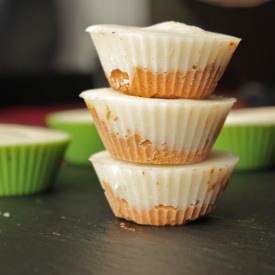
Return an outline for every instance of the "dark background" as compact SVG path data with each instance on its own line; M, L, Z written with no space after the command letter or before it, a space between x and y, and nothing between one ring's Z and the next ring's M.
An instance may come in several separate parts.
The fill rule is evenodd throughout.
M157 2L153 0L152 19L152 23L171 20L183 22L187 24L199 26L211 31L223 33L243 38L232 58L217 88L217 93L222 93L229 92L245 101L250 105L275 105L275 99L274 93L275 87L275 15L275 2L271 1L264 4L253 7L245 8L231 8L212 5L198 1L186 0L172 0L171 5L167 5L167 0L161 0Z
M98 61L94 61L94 70L81 70L77 67L66 70L56 67L54 61L57 55L60 44L60 21L54 0L27 0L23 1L9 0L1 0L0 8L0 106L17 105L42 105L56 103L69 103L81 102L78 96L82 90L108 85ZM275 42L274 38L275 24L275 2L271 1L261 5L249 8L227 8L216 6L193 0L151 0L148 5L150 12L149 24L170 20L179 21L192 25L196 25L211 31L220 32L243 38L216 90L218 94L233 95L250 106L275 105L274 87L275 65ZM87 35L83 29L83 35Z

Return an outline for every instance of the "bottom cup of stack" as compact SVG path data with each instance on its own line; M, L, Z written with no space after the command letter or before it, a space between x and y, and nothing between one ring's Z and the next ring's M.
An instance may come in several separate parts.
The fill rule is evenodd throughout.
M157 226L172 225L181 225L207 215L212 211L216 201L224 191L228 183L230 177L239 159L238 157L229 153L220 151L211 151L207 158L201 162L195 164L181 165L153 165L133 163L113 158L107 151L102 151L91 156L90 160L94 167L100 182L105 192L106 197L115 216L121 218L140 224Z

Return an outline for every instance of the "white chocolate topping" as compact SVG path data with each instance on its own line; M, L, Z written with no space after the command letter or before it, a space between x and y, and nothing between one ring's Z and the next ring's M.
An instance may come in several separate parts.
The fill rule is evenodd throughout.
M239 43L240 39L229 35L207 31L195 26L191 26L183 23L172 21L167 21L169 22L164 22L153 25L146 27L138 27L122 25L112 25L110 24L94 25L87 28L86 31L91 33L94 32L110 32L114 33L116 32L133 33L137 33L135 32L146 34L146 33L162 35L162 34L169 35L177 35L181 34L185 35L187 34L191 36L210 37L215 37L228 39L232 40L233 39Z
M104 188L107 184L114 194L114 196L123 200L127 206L139 211L152 209L161 205L173 207L179 209L186 209L191 205L196 205L200 207L214 203L219 193L223 191L234 168L239 159L238 157L226 152L212 151L207 159L199 163L187 165L152 165L136 164L112 158L105 150L90 157L90 159Z
M94 108L101 123L105 124L109 132L115 134L123 139L132 136L137 135L151 142L154 147L160 147L165 145L169 150L184 151L193 151L202 150L208 142L210 142L216 135L236 99L219 97L213 96L207 99L202 100L180 99L169 99L147 98L126 95L108 88L101 88L83 92L80 96L84 99L87 104Z
M194 164L174 165L159 165L153 164L155 165L135 163L126 161L122 161L114 158L106 151L99 152L91 156L90 159L94 163L101 163L104 165L113 167L113 169L121 170L121 167L125 168L130 169L134 172L135 171L149 171L153 170L155 174L156 173L165 173L165 169L172 171L195 171L201 173L205 169L210 169L220 167L226 167L230 165L235 165L239 158L233 154L226 152L216 150L212 150L209 155L206 159L200 162Z
M0 146L13 145L22 145L53 142L68 140L69 136L67 134L46 128L40 127L29 126L13 124L0 124Z
M167 105L180 105L185 104L191 106L208 106L212 104L221 104L230 102L234 102L237 100L234 98L229 98L218 96L213 95L206 99L201 100L193 99L170 99L150 98L138 97L129 95L125 95L125 94L114 90L110 88L103 88L93 89L84 91L79 95L84 99L92 99L103 100L105 99L112 102L113 100L124 101L128 103L137 103L144 104L148 105L148 103L154 105L164 104Z
M50 118L60 122L71 124L78 123L86 123L93 124L93 120L88 110L86 108L84 109L79 109L64 111L62 111L50 114L49 116Z
M109 77L112 71L118 69L122 72L126 72L129 78L130 84L136 68L146 69L152 72L164 73L167 72L183 72L181 73L193 72L194 64L198 71L203 71L209 66L213 66L221 72L223 72L237 47L241 39L233 36L206 31L200 28L173 21L158 24L147 27L137 27L118 25L94 25L86 29L88 30L96 48L105 73Z
M243 125L247 124L252 125L275 125L275 106L271 106L267 107L259 107L247 108L237 109L231 110L231 111L228 116L225 123L229 125Z
M145 28L143 29L147 30L156 30L166 32L171 32L187 34L207 34L208 32L200 28L195 26L191 26L186 24L172 21L168 22L159 23Z

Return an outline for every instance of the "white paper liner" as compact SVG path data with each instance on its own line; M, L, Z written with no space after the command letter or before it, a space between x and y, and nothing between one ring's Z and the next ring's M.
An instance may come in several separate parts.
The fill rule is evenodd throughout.
M218 97L214 97L204 100L176 99L178 100L158 99L153 99L130 96L114 91L110 88L103 88L86 91L81 94L92 114L97 128L102 139L106 149L115 157L125 160L145 163L168 164L175 164L196 162L205 158L211 149L230 110L236 99L230 99Z
M94 43L106 76L113 88L130 94L148 97L174 97L197 98L206 98L214 91L217 84L228 64L241 39L231 36L217 36L181 34L174 35L155 32L144 32L137 29L126 31L122 28L116 28L112 31L111 27L96 27L88 29ZM137 76L137 84L135 84L133 79L137 68L147 72L162 74L161 79L146 79L147 76L143 74ZM115 70L125 74L122 80L118 78L114 82L112 74ZM167 78L166 78L169 73L176 74Z
M132 164L128 162L117 160L111 157L107 150L94 155L90 158L102 186L105 190L107 198L113 211L116 216L144 224L161 225L166 225L183 224L190 220L194 220L208 213L212 210L216 200L224 190L228 182L230 176L239 158L226 152L212 151L207 160L196 164L188 165L175 165L171 166L159 165L150 165ZM160 211L155 211L155 209L160 209Z

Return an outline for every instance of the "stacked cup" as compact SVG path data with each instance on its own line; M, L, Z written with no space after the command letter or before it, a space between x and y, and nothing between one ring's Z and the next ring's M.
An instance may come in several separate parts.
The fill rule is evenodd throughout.
M81 94L93 118L106 150L91 156L91 160L115 216L138 223L158 226L183 224L209 214L217 199L224 190L239 158L227 152L213 151L213 145L236 99L213 96L213 92L240 40L235 37L205 31L199 28L175 22L166 22L145 28L111 25L93 25L88 30L96 47L103 69L111 87L85 91Z

